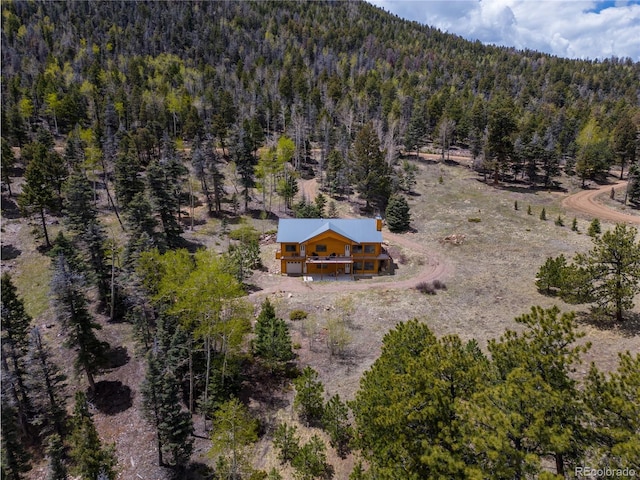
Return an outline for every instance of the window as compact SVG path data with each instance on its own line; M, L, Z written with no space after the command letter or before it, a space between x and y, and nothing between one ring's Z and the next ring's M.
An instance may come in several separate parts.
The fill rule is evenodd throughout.
M315 251L320 252L327 252L327 245L317 244L315 248Z
M363 270L363 266L362 262L355 262L354 261L353 266L354 271L359 271Z
M364 252L368 254L374 254L375 252L375 245L365 245L364 248Z
M295 253L296 251L296 245L294 244L290 245L285 245L285 252L291 252Z
M353 253L355 254L359 254L363 252L363 248L362 245L354 245L352 248Z
M370 271L374 270L374 262L364 262L364 270L366 271Z

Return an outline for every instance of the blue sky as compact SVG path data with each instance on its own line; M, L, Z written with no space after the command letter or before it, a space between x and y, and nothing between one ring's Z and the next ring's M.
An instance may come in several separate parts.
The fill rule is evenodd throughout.
M372 3L403 18L426 24L471 40L479 40L484 43L515 47L521 49L527 48L567 58L600 59L614 56L624 58L629 57L635 62L640 62L640 0L627 1L567 0L368 0Z

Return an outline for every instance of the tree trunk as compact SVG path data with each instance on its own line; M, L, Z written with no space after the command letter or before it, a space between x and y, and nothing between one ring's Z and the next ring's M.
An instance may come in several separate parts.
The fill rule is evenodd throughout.
M52 247L51 246L46 225L46 221L45 216L44 209L42 206L40 209L41 224L42 224L47 249L48 248Z
M556 473L564 478L565 477L564 470L564 463L563 454L560 453L556 453L555 456L556 469Z

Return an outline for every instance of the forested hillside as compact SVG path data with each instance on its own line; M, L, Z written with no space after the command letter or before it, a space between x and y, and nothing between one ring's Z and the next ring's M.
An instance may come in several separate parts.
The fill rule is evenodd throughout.
M440 185L441 197L464 212L464 228L482 228L486 197L503 193L490 185L508 185L519 195L567 191L560 183L570 178L576 187L614 175L629 182L622 209L638 208L639 196L640 65L624 58L590 62L488 46L397 18L365 2L127 1L42 2L9 0L2 3L2 189L3 228L2 263L2 477L9 479L111 479L127 477L196 479L363 478L561 478L582 461L600 462L613 468L638 467L638 356L622 353L603 374L595 364L576 379L577 366L590 349L575 314L537 307L517 319L517 330L494 327L485 345L450 334L438 339L428 325L415 321L368 330L380 340L360 348L381 358L361 363L349 348L357 315L394 323L406 319L395 312L384 318L360 312L353 298L299 287L314 305L283 304L269 265L277 218L381 214L394 238L426 226L427 211L410 210ZM537 279L540 292L576 303L596 303L610 324L625 325L626 342L636 334L633 304L640 285L640 247L635 229L621 226L601 236L598 222L594 251L567 264L564 256L548 259ZM362 374L359 388L345 381L341 387L350 401L324 387L314 366L314 338L321 340L337 367ZM547 229L532 226L516 200L525 198L544 213L552 200L520 196L489 211L514 224L526 256L528 232ZM410 282L433 263L421 238L395 244L414 248L415 264L397 249L401 281ZM426 153L445 162L454 151L465 155L473 183L420 162ZM444 295L445 283L434 283L400 294L424 306L423 293ZM606 269L608 248L629 257L617 277ZM449 185L475 192L476 184L488 190L462 200ZM387 286L372 282L386 306L393 279ZM435 204L427 213L435 222L445 215ZM308 311L327 316L325 329ZM576 291L578 283L584 291L595 284L606 293ZM577 217L569 235L579 235ZM536 239L540 253L550 244ZM260 286L252 281L262 271Z

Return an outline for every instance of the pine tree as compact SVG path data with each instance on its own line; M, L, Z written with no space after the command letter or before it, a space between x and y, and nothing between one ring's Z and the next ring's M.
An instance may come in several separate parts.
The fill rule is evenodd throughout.
M574 285L575 289L581 291L584 300L596 303L600 309L613 313L617 322L622 322L624 311L633 307L633 300L640 291L640 242L636 241L637 229L623 224L617 224L613 231L607 231L601 236L593 237L594 248L586 254L579 254L574 258L574 262L583 276L584 281Z
M111 302L109 285L110 271L105 262L105 250L106 236L98 218L98 214L93 201L93 192L89 180L81 172L74 172L68 179L65 190L67 200L65 221L71 231L77 234L75 239L84 255L87 266L91 268L85 271L86 277L96 285L102 306L105 307Z
M152 424L156 430L159 466L170 465L182 470L188 463L193 449L193 440L191 436L193 428L190 412L183 411L179 399L179 383L171 367L175 368L175 362L168 345L164 347L157 345L149 353L147 357L147 372L142 386L143 406L147 418Z
M546 221L546 210L543 206L543 208L540 214L540 220Z
M322 477L327 471L328 467L326 459L326 448L324 443L317 435L313 435L309 441L301 447L292 462L293 466L301 480L311 480Z
M601 234L601 226L600 222L598 218L595 218L590 224L587 231L587 235L588 235L595 238L596 237Z
M158 426L163 440L162 445L164 453L170 456L172 465L179 469L183 469L189 462L193 448L193 441L192 437L193 425L190 412L182 410L180 402L180 390L178 381L174 374L171 370L167 370L163 376L160 393L160 422Z
M356 424L358 444L361 449L363 459L368 462L372 473L379 473L384 478L465 478L467 466L474 462L463 435L457 407L468 400L488 380L488 362L475 342L463 343L456 335L437 339L425 324L413 320L398 325L384 337L381 355L362 377L355 400L350 404Z
M473 397L475 406L469 413L470 423L477 428L470 438L481 463L489 472L506 470L501 474L513 478L529 473L534 475L540 470L539 457L549 455L555 458L557 475L564 475L566 468L583 455L586 435L582 423L584 416L575 381L570 374L590 346L576 342L585 335L578 332L574 313L561 314L557 306L546 310L539 307L532 307L531 312L515 319L526 328L521 334L509 329L499 340L491 340L488 347L499 383ZM496 461L484 462L485 457ZM488 439L499 438L497 443Z
M85 394L81 390L75 394L74 414L71 420L71 431L68 441L70 447L69 454L72 464L71 472L84 480L95 480L101 475L105 475L110 480L114 480L116 476L115 467L117 463L115 455L115 445L103 447L93 420Z
M262 305L262 309L255 325L255 332L256 336L253 346L254 354L263 360L272 373L285 363L295 358L292 348L289 330L287 325L282 319L276 318L274 309L267 298Z
M26 381L28 377L25 363L28 346L28 334L30 327L31 319L24 309L24 302L18 295L9 273L4 272L1 277L1 314L2 320L1 325L2 337L1 344L2 350L3 394L9 394L18 415L18 422L23 433L27 433L29 429L28 425L32 414L32 407Z
M12 405L6 395L4 389L0 395L1 407L0 417L2 434L1 438L0 461L0 478L8 480L21 480L24 478L23 473L28 471L32 468L29 463L30 459L28 452L25 446L24 436L20 432L18 413L17 409Z
M124 136L120 143L119 153L115 162L115 181L116 197L121 207L124 212L128 211L131 202L135 196L144 192L144 182L140 176L141 167L139 163L138 157L135 153L133 143L129 136Z
M345 458L348 453L348 445L353 433L348 420L348 406L339 398L341 397L337 394L330 398L323 410L322 421L323 429L329 434L331 446L335 448L341 458Z
M547 294L561 290L564 286L566 281L566 276L567 262L563 254L555 258L550 257L546 260L545 264L541 266L536 279L536 285L539 291L542 291Z
M415 102L412 111L404 141L405 147L407 151L416 151L416 157L418 157L420 148L425 145L428 131L428 114L425 102Z
M60 156L40 143L35 143L33 149L33 157L29 163L26 170L21 194L19 198L19 205L27 215L38 215L47 247L51 247L46 221L46 214L53 212L58 212L61 207L61 196L62 184L66 175L66 169Z
M592 364L588 374L582 396L587 407L587 419L593 431L592 450L589 457L614 469L619 468L640 469L640 439L638 433L640 429L640 354L633 355L629 352L619 353L619 367L607 377Z
M0 162L1 160L0 172L2 181L6 186L9 193L9 197L13 196L12 195L11 186L11 180L10 175L13 169L16 160L12 150L9 144L3 136L1 139L1 151Z
M389 203L386 209L385 214L386 222L391 232L400 232L408 230L410 226L410 217L409 206L405 197L398 195L394 195L389 199Z
M70 270L68 263L62 254L55 261L55 268L51 286L51 291L57 318L66 337L64 344L67 348L73 349L77 354L75 361L76 369L83 370L86 375L91 391L95 389L94 375L105 363L109 345L97 339L94 332L102 327L93 319L88 309L87 301L82 288L82 277Z
M64 460L64 446L60 435L56 434L51 434L48 439L48 443L46 451L47 459L47 475L46 480L68 480L68 472Z
M305 367L300 376L293 381L296 390L296 394L294 400L294 408L307 425L318 423L322 417L323 409L323 402L322 397L324 390L324 386L318 379L318 373L310 367Z
M298 453L299 449L299 440L296 434L297 430L297 426L290 426L285 423L279 424L274 433L274 438L273 442L274 446L278 451L278 458L282 464L291 463Z
M578 226L577 219L575 216L572 221L571 231L577 232L579 231Z
M182 180L187 171L180 161L175 149L168 138L164 138L163 154L159 160L155 160L147 167L147 181L152 205L160 220L164 234L166 243L169 248L177 248L181 242L180 236L183 231L178 219L180 212L180 198L182 191Z
M35 413L34 421L40 428L40 435L45 438L51 432L61 437L66 433L66 417L64 389L66 377L61 372L58 366L52 361L50 350L44 343L39 330L36 326L31 332L28 362L30 374L29 385L33 397Z
M391 171L384 158L383 153L380 149L380 143L371 123L367 123L357 134L352 151L353 155L353 177L356 181L360 196L365 199L367 210L371 204L383 212L391 194Z

